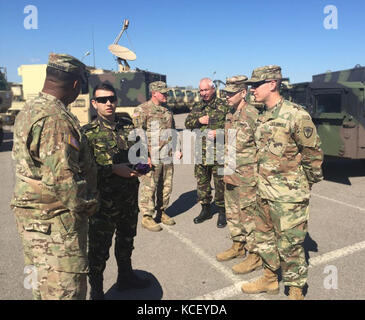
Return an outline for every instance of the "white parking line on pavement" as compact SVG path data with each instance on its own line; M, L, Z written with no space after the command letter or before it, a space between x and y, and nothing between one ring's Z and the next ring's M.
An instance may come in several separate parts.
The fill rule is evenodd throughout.
M342 205L347 206L352 208L357 209L361 211L365 211L365 208L360 207L349 204L335 199L329 198L328 197L313 193L310 194L313 196L315 196L321 198L325 200L331 201Z
M365 249L365 241L329 252L324 254L310 259L309 269L310 268L350 255ZM240 289L243 283L256 280L258 278L254 278L247 281L243 281L236 283L231 286L224 288L215 291L192 299L193 300L220 300L227 299L243 293ZM263 299L262 294L256 295L250 295L250 298L255 299L253 300Z
M240 277L233 274L232 270L228 269L221 263L217 261L197 246L189 239L183 236L180 232L176 231L171 227L163 226L167 231L178 239L186 245L203 260L212 265L215 269L223 274L226 278L235 283L234 285L229 287L218 290L207 295L195 298L192 300L221 300L228 296L228 297L237 295L238 293L242 293L241 289L240 289L243 283L248 281L243 281ZM251 295L247 298L258 300L265 300L264 295L257 294L259 295Z

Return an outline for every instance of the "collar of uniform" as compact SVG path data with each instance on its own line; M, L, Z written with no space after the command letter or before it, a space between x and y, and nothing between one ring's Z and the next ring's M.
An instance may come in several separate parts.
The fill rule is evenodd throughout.
M269 109L265 106L265 114L264 114L266 119L274 119L278 117L280 110L284 101L284 98L281 98L278 102L273 108Z
M97 119L100 124L100 126L101 126L114 131L116 128L116 122L114 121L110 121L101 117L98 114Z
M152 100L150 100L148 101L148 105L150 105L152 107L161 111L165 111L166 108L165 107L161 105L157 105L152 102Z
M53 101L60 107L66 111L67 111L67 109L63 102L54 96L50 94L44 92L40 92L39 95L39 97L42 97L48 100Z
M206 107L213 105L216 101L217 100L217 96L215 95L214 95L211 100L207 101L207 102L203 100L202 101L203 106Z

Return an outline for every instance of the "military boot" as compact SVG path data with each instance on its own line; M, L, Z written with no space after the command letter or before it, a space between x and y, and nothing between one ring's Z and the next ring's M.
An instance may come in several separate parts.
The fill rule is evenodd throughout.
M245 274L254 271L254 270L262 268L263 264L261 257L258 254L254 253L249 253L246 259L242 262L233 266L232 269L235 274Z
M90 294L90 300L104 300L103 283L103 275L97 274L89 274Z
M237 257L242 257L245 255L245 251L244 244L240 242L233 242L233 244L231 248L227 250L216 255L216 259L219 261L227 261Z
M291 286L289 289L289 300L304 300L304 296L302 292L302 288Z
M251 294L255 294L263 292L265 292L268 294L277 294L279 293L279 289L278 278L276 274L269 269L268 268L264 268L264 275L255 281L249 282L242 285L241 290L245 293Z
M121 291L131 289L142 289L146 288L150 285L150 281L151 280L138 277L133 271L131 263L131 262L130 258L129 260L119 262L118 265L118 276L116 284L116 287L117 291Z
M219 212L217 222L217 227L219 228L223 228L227 225L225 209L224 207L219 207Z
M157 210L157 213L155 218L154 219L156 223L160 223L161 222L166 225L175 225L176 223L173 218L169 217L165 212L164 210Z
M141 221L142 227L143 227L150 231L157 232L162 230L161 226L155 222L153 218L149 216L144 216L142 219L142 223Z
M210 204L202 204L202 209L199 215L195 218L194 219L194 223L196 224L201 223L208 219L210 219L212 218L212 214L210 208Z

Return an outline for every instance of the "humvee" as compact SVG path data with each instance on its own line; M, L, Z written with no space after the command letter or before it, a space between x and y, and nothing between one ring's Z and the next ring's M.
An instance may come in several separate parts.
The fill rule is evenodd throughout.
M355 68L351 69L333 72L329 71L325 73L312 76L312 82L308 82L293 84L289 91L290 99L294 102L301 104L309 111L315 124L322 143L322 148L325 155L330 156L341 157L353 159L365 159L365 101L364 97L365 85L365 67L356 66Z

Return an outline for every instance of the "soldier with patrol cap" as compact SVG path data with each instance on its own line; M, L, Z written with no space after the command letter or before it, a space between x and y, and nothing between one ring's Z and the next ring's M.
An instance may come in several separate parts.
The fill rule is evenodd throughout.
M262 266L262 260L256 252L255 242L253 237L255 226L256 195L257 177L256 146L254 136L258 114L257 108L246 102L247 86L246 81L248 78L243 75L239 75L227 79L225 89L228 104L234 111L226 116L225 133L225 174L223 179L225 183L225 205L228 225L233 243L232 247L216 256L218 261L226 261L238 257L243 257L246 253L246 248L249 253L247 259L240 263L233 266L233 273L245 274L252 271ZM234 136L234 143L230 142L229 134Z
M168 154L164 154L170 141L170 137L165 138L161 130L175 129L175 124L172 113L162 105L166 103L168 89L165 82L159 81L150 83L149 88L151 99L135 108L134 113L132 117L135 128L140 128L146 131L147 137L147 143L148 155L151 167L151 171L140 178L141 184L138 203L140 211L142 215L142 226L150 231L157 232L162 230L160 222L167 225L174 225L175 221L165 213L166 208L167 209L172 190L173 175L172 150L168 150ZM152 146L152 136L158 134L157 146ZM173 155L179 158L182 156L179 150ZM155 210L157 211L155 219L153 217Z
M217 227L222 228L226 226L226 219L224 199L224 188L223 175L219 171L223 169L223 165L218 163L219 155L218 148L214 148L214 156L213 163L209 163L207 140L203 136L201 148L196 148L196 157L198 160L201 155L201 163L195 163L194 174L197 181L197 190L198 202L202 205L202 209L199 215L194 218L194 223L198 224L212 218L212 214L210 204L212 200L211 189L211 180L213 175L215 191L215 203L219 211L217 222ZM185 121L185 128L192 130L198 129L202 132L208 130L207 138L211 141L216 141L217 129L224 129L226 115L231 111L225 100L217 97L215 87L213 81L207 77L200 80L199 89L200 95L202 99L193 106L191 111Z
M284 285L289 287L289 299L304 299L302 289L307 282L308 267L305 257L303 243L307 233L308 224L310 191L314 183L319 182L323 178L321 166L323 159L323 153L320 147L320 140L310 116L301 106L283 99L280 95L279 90L282 77L280 66L270 65L255 69L247 83L251 85L251 90L257 102L264 103L265 107L264 111L259 117L255 135L255 139L258 150L257 158L258 162L258 178L257 211L255 237L258 252L264 263L264 275L256 281L247 283L242 286L242 291L246 293L254 293L265 292L276 295L279 291L277 270L281 267Z
M79 94L81 87L87 88L87 79L86 66L71 55L51 53L46 71L46 77L43 89L36 98L28 101L16 119L14 127L14 142L12 155L15 162L16 179L14 193L11 203L22 240L26 265L37 278L37 282L33 288L33 299L86 299L88 265L87 254L87 237L88 217L96 211L98 206L98 196L96 188L96 166L86 138L81 132L78 120L67 109L67 105L73 102Z

